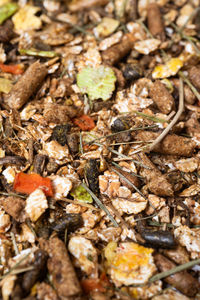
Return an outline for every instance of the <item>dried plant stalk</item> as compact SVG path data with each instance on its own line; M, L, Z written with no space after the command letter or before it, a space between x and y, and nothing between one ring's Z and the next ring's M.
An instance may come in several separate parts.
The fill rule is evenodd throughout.
M31 65L30 66L25 73L18 81L14 86L11 91L5 99L5 102L13 109L20 109L29 99L37 90L41 84L47 74L47 69L44 64L42 64L38 61L37 61Z

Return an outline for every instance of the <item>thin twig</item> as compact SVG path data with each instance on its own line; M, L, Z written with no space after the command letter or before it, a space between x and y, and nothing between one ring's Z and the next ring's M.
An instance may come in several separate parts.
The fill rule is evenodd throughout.
M143 178L145 177L142 176L137 174L132 171L129 172L129 173L136 177ZM118 164L114 162L112 162L113 165L122 170L124 169Z
M151 145L148 150L150 151L153 150L154 147L163 140L163 139L168 133L174 125L175 125L182 113L184 108L184 97L183 82L181 78L180 79L179 96L179 107L177 112L173 119L164 130L155 140Z
M138 218L133 220L136 222L143 220L152 219L152 218L157 216L157 213L155 213L146 217Z
M0 195L10 196L8 197L12 196L15 197L19 197L23 199L24 199L28 198L26 196L15 193L14 193L0 192Z
M190 20L192 20L195 15L197 14L200 9L200 7L196 7L198 8L195 8L184 24L182 26L180 29L181 32L184 30Z
M193 41L193 38L185 34L181 31L182 30L177 27L179 26L176 26L172 21L170 24L181 37L189 42L195 49L198 55L200 55L200 51L199 49Z
M97 211L99 211L99 208L97 208L89 204L81 202L82 201L73 200L65 198L59 198L58 202L59 201L61 201L74 204L77 205L78 205L89 208L90 209Z
M83 148L82 138L82 134L80 131L79 141L80 139L80 152L83 156L84 153Z
M106 148L111 152L117 155L123 157L121 158L127 159L132 161L136 164L137 164L143 167L143 168L150 169L148 166L146 166L140 162L131 158L130 157L123 154L115 150L108 146ZM96 145L101 147L102 146L104 145L99 143L93 143Z
M115 220L112 216L109 211L97 197L88 187L86 184L82 183L81 185L85 188L92 197L97 204L108 216L110 220L113 224L115 227L119 227L118 223Z
M139 141L125 142L113 143L109 145L112 146L125 145L129 144L127 145L132 144L136 144L137 145L138 144L149 143L153 141L151 140L147 141Z
M34 267L33 266L29 266L29 267L18 269L12 271L12 275L15 275L23 273L34 269Z
M156 281L164 278L174 274L182 271L192 267L200 263L200 259L197 259L186 263L173 268L167 271L162 272L155 275L149 279L149 283L152 283Z
M130 227L124 219L123 219L118 211L119 210L116 210L114 206L110 203L106 204L113 212L116 216L121 222L122 223L122 227L124 227L128 229L130 229Z
M147 36L153 39L154 39L154 37L149 30L142 20L143 19L138 19L136 22L142 26L144 30L147 34Z
M134 188L136 191L137 192L148 202L151 207L155 210L155 207L154 206L149 200L136 186L128 179L122 174L115 169L111 167L111 170L118 174L119 178L120 177Z
M16 241L15 236L13 232L10 232L11 239L13 244L14 252L15 250L15 255L18 255L19 253L19 252Z
M166 120L152 116L141 112L135 111L132 112L138 115L153 121L156 122L163 123L167 123L170 121Z
M20 261L19 259L19 263L18 261L12 268L9 268L11 269L4 274L5 275L0 276L0 279L3 279L4 278L13 272L18 266L22 264L22 262L24 262L28 257L31 253L30 251L28 254L24 256Z
M174 228L175 226L173 224L169 223L161 223L154 221L148 221L148 225L153 226L160 227L164 225L165 225L170 228Z
M157 127L156 125L151 125L153 126L138 127L132 128L118 132L113 133L108 135L97 138L95 138L95 139L84 144L85 145L89 144L93 144L95 142L105 138L105 139L118 135L122 133L135 131L142 130L146 130L151 129Z
M27 225L33 234L36 239L37 239L37 235L31 223L30 219L27 219L26 222Z

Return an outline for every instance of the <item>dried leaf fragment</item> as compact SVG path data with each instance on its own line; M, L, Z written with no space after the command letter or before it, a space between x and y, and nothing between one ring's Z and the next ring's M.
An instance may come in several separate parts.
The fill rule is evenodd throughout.
M0 92L7 93L5 94L9 93L12 88L12 84L10 80L5 78L0 78Z
M6 198L1 201L3 202L1 202L5 211L17 221L20 222L24 222L25 220L24 208L25 206L25 201L18 197L17 197L9 196L11 197L6 197Z
M21 8L20 8L18 12L13 16L12 20L14 24L15 30L20 33L20 32L29 30L40 29L42 22L40 18L34 15L41 9L38 7L32 6L28 4Z
M115 88L115 84L116 78L114 72L111 68L104 66L100 66L95 68L88 67L84 68L78 73L77 78L77 84L80 89L81 93L87 93L90 99L93 100L101 98L105 101L109 99L111 96Z

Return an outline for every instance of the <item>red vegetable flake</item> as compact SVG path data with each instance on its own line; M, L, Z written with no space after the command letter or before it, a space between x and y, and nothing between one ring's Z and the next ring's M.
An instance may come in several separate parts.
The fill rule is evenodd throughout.
M16 192L18 192L26 194L30 194L38 188L42 189L46 196L53 196L53 190L51 182L52 181L48 178L44 178L39 175L34 173L32 174L26 174L22 172L20 172L15 176L14 185L13 187Z
M95 124L92 118L87 115L83 115L78 118L75 118L73 121L74 124L80 127L80 129L84 131L88 131L92 130L95 126Z
M23 73L24 71L23 66L22 64L14 65L7 65L0 63L0 67L1 71L8 73L14 74L15 75L19 75Z
M85 279L81 281L81 285L83 290L86 294L90 293L92 291L106 292L106 289L102 286L101 282L97 279L93 279L92 278L88 279Z
M81 285L85 293L87 294L95 290L96 291L103 292L104 294L107 290L107 288L111 286L111 283L109 281L108 277L107 277L105 272L104 272L100 275L100 279L92 279L94 278L85 279L81 281Z

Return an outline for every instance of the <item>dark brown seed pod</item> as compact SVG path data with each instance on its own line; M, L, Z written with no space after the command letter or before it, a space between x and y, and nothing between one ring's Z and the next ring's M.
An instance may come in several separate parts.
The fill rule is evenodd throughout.
M80 227L83 223L83 222L82 218L80 214L71 213L69 213L64 216L64 217L58 219L51 225L51 229L59 233L61 233L65 231L66 229L70 232L75 230Z
M142 67L138 67L140 66L136 64L128 64L124 66L123 67L122 69L124 78L128 81L131 81L136 80L142 77L143 76L143 72L141 68Z
M85 167L85 173L89 184L89 188L96 194L100 193L99 192L99 184L98 177L100 173L99 172L99 164L97 160L93 159L89 159L89 160Z
M72 127L68 124L63 124L65 125L58 125L54 127L53 132L51 136L51 140L56 140L60 145L64 146L67 142L67 136L71 128Z
M33 165L33 172L42 175L44 169L46 158L46 156L41 154L37 154L34 158Z
M22 284L22 286L25 292L28 293L35 283L45 277L46 273L46 269L47 257L48 257L47 253L43 250L40 249L35 252L35 259L33 265L34 269L25 273L23 277Z
M168 231L164 231L160 230L156 231L143 230L141 233L142 238L146 241L146 243L152 247L159 248L172 248L176 246L176 244L173 235Z
M67 144L71 153L73 154L78 152L79 150L79 135L76 133L72 133L68 135L67 136Z
M122 118L117 118L117 120L116 118L111 126L112 133L113 132L118 132L126 130L130 128L129 124L128 124L127 120L126 120Z

